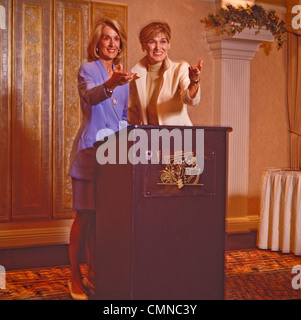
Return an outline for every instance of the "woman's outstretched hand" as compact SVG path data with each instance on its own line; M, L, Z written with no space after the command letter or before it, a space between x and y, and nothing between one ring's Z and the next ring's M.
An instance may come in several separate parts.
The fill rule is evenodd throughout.
M200 74L203 67L203 61L204 60L200 59L197 64L198 65L190 66L189 67L189 77L191 82L194 83L198 83L200 80Z
M203 61L201 58L196 65L192 66L189 66L189 74L190 84L188 88L189 94L190 97L193 98L195 97L198 91L200 81L200 77L201 71L203 67Z
M117 65L111 77L107 82L106 80L106 86L111 90L115 89L117 86L121 86L132 81L137 75L137 74L130 72L126 72L123 70L123 66L121 63Z

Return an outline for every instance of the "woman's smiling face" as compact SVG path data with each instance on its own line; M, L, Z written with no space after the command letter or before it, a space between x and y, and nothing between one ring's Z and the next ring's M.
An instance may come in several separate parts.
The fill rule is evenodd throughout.
M148 59L150 64L156 64L163 61L167 56L170 48L170 44L167 39L165 34L163 32L159 32L155 37L151 38L148 42L143 44L142 47L143 50L146 51Z
M98 43L98 47L99 53L100 58L106 60L114 60L118 54L119 52L121 41L120 37L116 31L116 30L109 26L105 26L102 31L102 34Z

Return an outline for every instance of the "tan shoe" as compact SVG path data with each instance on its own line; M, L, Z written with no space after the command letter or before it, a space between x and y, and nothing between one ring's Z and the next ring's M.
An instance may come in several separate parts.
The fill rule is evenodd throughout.
M68 286L70 294L73 300L88 300L88 296L84 293L74 293L72 290L72 281L69 280L68 282Z

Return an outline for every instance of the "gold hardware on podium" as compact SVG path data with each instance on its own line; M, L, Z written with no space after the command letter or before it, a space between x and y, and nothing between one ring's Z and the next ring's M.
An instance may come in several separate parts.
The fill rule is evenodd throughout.
M200 178L201 169L198 167L197 160L194 156L192 152L188 152L184 153L183 151L179 151L174 153L174 155L164 156L164 162L166 165L161 174L160 177L161 182L157 183L160 185L176 185L180 190L186 185L203 186L205 184L198 183Z

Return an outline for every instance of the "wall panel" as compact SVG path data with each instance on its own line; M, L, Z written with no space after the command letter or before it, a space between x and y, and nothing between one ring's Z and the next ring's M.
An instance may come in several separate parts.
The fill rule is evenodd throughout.
M81 112L77 84L77 76L80 65L86 61L88 40L91 27L95 20L103 16L109 16L117 19L127 28L127 6L79 0L0 0L0 108L1 149L0 166L0 221L47 220L72 218L74 213L72 207L72 184L68 173L70 152L81 121Z
M12 218L16 220L21 219L46 218L51 216L51 196L52 170L51 166L52 144L52 129L51 98L52 86L51 67L52 57L51 53L52 25L52 10L51 1L35 0L20 0L14 1L13 20L13 27L14 31L13 42L14 57L12 119Z
M65 218L72 217L73 213L72 206L72 188L71 179L68 175L69 163L69 158L74 138L80 125L81 117L81 112L77 84L77 75L80 65L86 60L86 56L89 33L89 27L90 7L89 3L82 1L65 1L57 0L55 10L55 93L54 116L54 151L53 155L54 165L54 198L53 196L54 209L53 216L56 218Z

